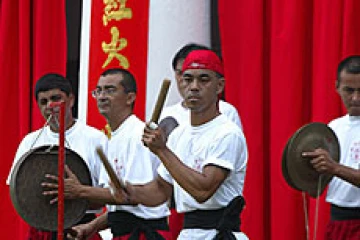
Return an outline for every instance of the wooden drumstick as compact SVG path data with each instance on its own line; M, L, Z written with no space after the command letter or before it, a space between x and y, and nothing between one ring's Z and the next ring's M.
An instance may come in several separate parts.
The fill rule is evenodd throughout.
M170 85L171 81L168 79L164 79L158 96L155 107L153 111L151 119L151 123L153 123L157 124L166 98Z
M114 185L117 190L119 191L124 190L126 193L126 190L124 182L120 179L119 178L114 171L108 160L101 147L97 147L96 150L97 154L99 155L100 159L104 165L105 169L107 172L109 176L111 181Z

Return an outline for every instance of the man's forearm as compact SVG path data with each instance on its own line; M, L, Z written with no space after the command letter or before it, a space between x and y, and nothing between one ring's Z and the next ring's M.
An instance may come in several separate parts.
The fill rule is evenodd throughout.
M91 222L89 223L93 226L91 227L97 231L95 232L98 232L102 230L104 230L108 228L107 216L108 212L104 213L95 219Z
M360 187L360 171L356 169L350 168L346 166L342 165L339 164L335 169L334 171L334 175L354 185L358 187Z
M117 204L123 204L126 202L121 202L118 200L116 201L112 195L110 189L108 188L95 187L87 186L82 186L82 187L79 192L79 198L86 199L93 203L101 205L110 204L116 205Z

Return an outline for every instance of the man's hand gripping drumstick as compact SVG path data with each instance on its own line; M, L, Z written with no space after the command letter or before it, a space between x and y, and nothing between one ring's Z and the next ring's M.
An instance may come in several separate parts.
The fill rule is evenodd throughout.
M117 176L109 162L101 147L97 147L96 150L96 151L100 158L108 174L111 181L110 186L110 191L114 198L115 198L115 188L117 193L124 191L126 194L127 192L125 184L125 183L121 178L120 180L120 176Z
M167 137L160 127L159 129L158 126L158 120L162 110L170 84L170 80L165 79L163 82L153 113L150 122L146 124L146 125L142 139L143 143L153 152L155 153L157 149L159 149L165 146Z
M101 160L102 161L111 181L110 184L110 190L115 200L120 199L120 198L124 199L125 194L127 204L132 203L131 196L134 190L130 184L126 184L117 176L101 148L99 146L96 150ZM162 84L154 110L151 119L150 123L146 123L146 128L149 127L152 129L157 129L154 131L162 131L158 127L157 123L167 95L169 88L170 84L170 80L165 79Z

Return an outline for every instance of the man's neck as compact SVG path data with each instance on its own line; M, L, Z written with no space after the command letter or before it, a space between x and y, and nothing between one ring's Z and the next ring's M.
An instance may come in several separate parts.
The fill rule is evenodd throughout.
M129 114L124 114L119 116L113 117L108 118L107 120L110 127L112 131L114 131L119 128L121 124L123 124L128 117L132 115L132 113L127 113Z
M215 105L205 111L198 112L192 111L190 111L190 122L192 126L199 126L208 122L212 120L221 114L217 106Z
M75 123L76 122L74 118L70 118L72 119L66 121L65 126L66 124L65 128L65 131L69 130ZM50 125L51 132L52 131L56 133L58 133L59 128L58 126L54 127L55 126Z

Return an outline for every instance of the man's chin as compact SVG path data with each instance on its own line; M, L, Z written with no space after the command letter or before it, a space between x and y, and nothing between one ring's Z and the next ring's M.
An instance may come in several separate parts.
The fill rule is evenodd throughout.
M104 109L99 109L99 113L103 116L106 117L109 115L109 111L108 111Z
M351 116L360 116L360 109L350 109L349 114Z

